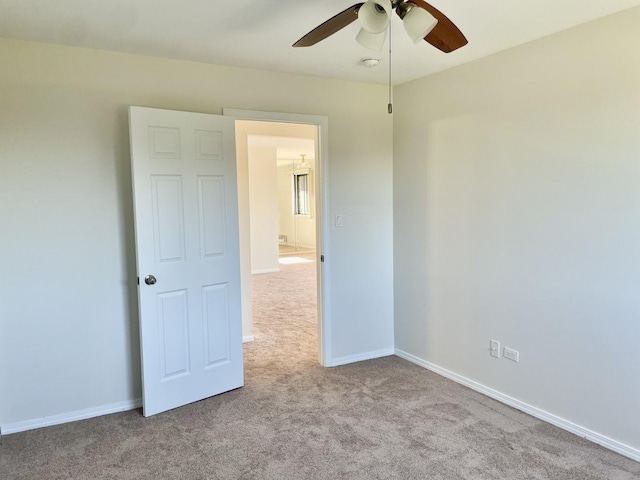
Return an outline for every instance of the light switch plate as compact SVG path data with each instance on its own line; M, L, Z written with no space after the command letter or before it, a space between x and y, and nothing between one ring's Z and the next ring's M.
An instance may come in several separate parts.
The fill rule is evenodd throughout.
M491 340L490 343L490 355L496 358L500 358L500 342L496 340Z

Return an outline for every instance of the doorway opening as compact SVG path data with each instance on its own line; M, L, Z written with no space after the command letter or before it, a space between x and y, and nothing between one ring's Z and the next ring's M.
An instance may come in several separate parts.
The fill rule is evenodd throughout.
M245 350L247 356L256 356L258 362L286 357L290 364L314 362L317 357L317 297L315 192L313 188L317 127L310 125L271 123L237 120L236 131L240 139L246 137L248 167L252 318L254 344Z
M324 282L326 274L324 260L324 184L322 176L323 155L326 151L326 117L243 111L225 109L224 114L236 118L236 153L238 161L238 181L241 263L243 289L243 333L245 342L255 342L247 347L253 350L267 346L278 350L277 357L290 358L297 355L309 358L315 364L328 365L328 323L325 313L326 292Z

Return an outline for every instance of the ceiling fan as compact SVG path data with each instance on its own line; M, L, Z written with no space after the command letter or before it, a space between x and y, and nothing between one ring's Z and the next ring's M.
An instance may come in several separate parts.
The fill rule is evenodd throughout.
M365 2L356 4L339 13L312 30L294 43L292 47L306 47L314 45L340 30L359 18L361 29L356 39L361 45L372 50L381 50L385 41L390 20L393 9L402 20L406 31L412 41L416 44L422 39L443 52L450 53L467 44L467 40L460 30L442 13L434 7L422 0L369 0Z

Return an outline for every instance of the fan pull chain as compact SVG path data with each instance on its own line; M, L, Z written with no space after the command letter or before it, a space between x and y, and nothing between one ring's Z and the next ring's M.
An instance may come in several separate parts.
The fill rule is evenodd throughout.
M389 97L388 110L388 114L392 114L393 110L392 103L392 64L391 31L391 22L389 22L388 29L389 29L388 33L389 43L389 66L388 93Z

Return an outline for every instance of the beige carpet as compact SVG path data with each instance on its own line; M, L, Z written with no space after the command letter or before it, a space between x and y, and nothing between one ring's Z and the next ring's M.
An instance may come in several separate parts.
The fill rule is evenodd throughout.
M428 479L432 480L475 479L629 480L640 479L640 464L611 452L501 404L394 356L326 370L317 365L313 264L285 265L280 273L254 276L255 343L246 345L246 387L147 419L138 410L7 436L0 450L0 479Z

